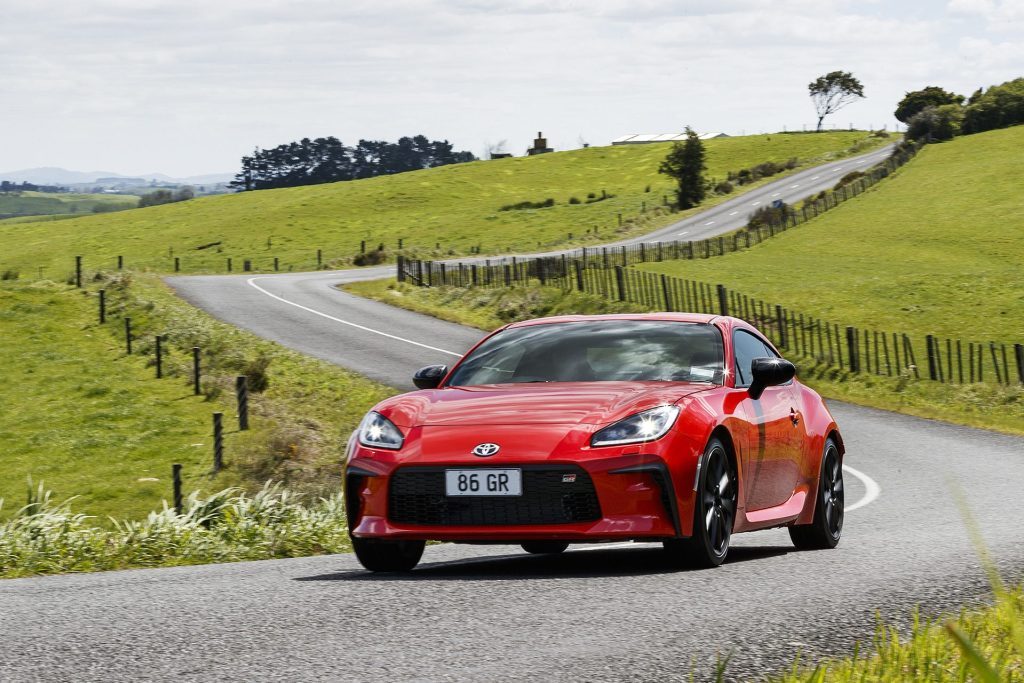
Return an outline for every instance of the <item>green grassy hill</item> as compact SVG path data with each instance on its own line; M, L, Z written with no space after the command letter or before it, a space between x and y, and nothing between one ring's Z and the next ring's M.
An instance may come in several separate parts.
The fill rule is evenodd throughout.
M914 161L870 191L807 223L748 251L705 260L647 264L642 268L711 283L716 283L826 319L871 329L929 333L975 341L1024 342L1024 191L1020 190L1024 174L1024 125L1012 128L957 138L950 142L927 146Z
M326 494L336 491L344 441L370 405L394 392L357 375L281 347L211 319L174 296L155 278L128 276L100 283L107 288L110 315L105 326L97 324L97 294L46 281L0 283L0 380L7 409L0 411L0 499L4 499L0 518L9 516L25 503L28 477L52 490L56 501L78 496L73 509L101 517L138 518L171 498L171 463L183 463L186 493L199 488L208 493L236 483L255 489L268 479L286 482L290 488ZM237 433L233 377L252 372L259 367L270 383L264 392L251 394L251 430ZM216 411L224 412L226 469L215 478L208 475L212 462L211 415ZM203 394L195 397L190 382L190 350L193 345L203 348ZM166 335L165 378L155 379L152 339L156 333ZM125 354L122 315L132 316L136 339L131 357Z
M529 250L545 245L606 241L614 237L620 213L629 232L643 232L673 219L658 209L672 182L656 171L669 146L665 144L593 148L534 157L475 162L367 180L211 197L108 215L38 224L0 224L0 237L5 247L0 266L31 272L42 266L51 278L64 275L76 254L84 255L87 265L109 266L118 255L125 256L127 266L170 270L172 253L181 258L183 271L223 270L228 256L240 270L242 259L253 258L255 268L268 270L277 256L283 269L315 269L316 249L323 249L324 260L340 265L358 253L361 239L393 249L401 237L405 248L428 254L440 242L440 253L466 253L477 245L484 253ZM887 142L859 131L815 134L779 134L707 140L709 175L717 177L766 161L783 162L794 156L807 163L837 156L856 145L865 150ZM552 208L500 211L502 206L526 201L541 202L551 197L557 204ZM601 197L604 191L615 197L587 204L588 193ZM573 196L582 203L568 204Z

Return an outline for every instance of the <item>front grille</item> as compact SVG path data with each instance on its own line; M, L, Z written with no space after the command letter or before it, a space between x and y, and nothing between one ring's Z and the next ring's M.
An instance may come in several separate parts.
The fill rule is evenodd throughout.
M389 520L398 523L443 526L532 525L583 522L601 519L600 508L592 480L583 469L573 465L516 465L522 472L522 495L513 497L446 497L445 489L445 467L402 467L391 476L389 490ZM563 482L565 474L576 474L574 482Z

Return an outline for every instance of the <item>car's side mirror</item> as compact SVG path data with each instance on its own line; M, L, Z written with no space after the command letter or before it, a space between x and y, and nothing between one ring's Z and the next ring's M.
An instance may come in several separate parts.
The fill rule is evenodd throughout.
M448 367L445 365L431 365L420 369L413 375L413 383L419 389L433 389L437 387L448 372Z
M754 358L751 365L752 381L748 391L753 400L759 399L766 387L782 385L793 379L796 373L796 368L792 363L783 358Z

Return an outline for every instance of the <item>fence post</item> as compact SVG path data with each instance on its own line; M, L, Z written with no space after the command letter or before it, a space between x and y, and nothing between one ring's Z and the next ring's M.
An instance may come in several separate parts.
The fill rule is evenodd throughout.
M227 272L232 272L232 258L228 257L226 261Z
M1014 353L1017 365L1018 382L1024 385L1024 345L1017 343L1014 346Z
M360 245L360 253L365 253L366 249L366 244L365 240L361 240Z
M98 291L99 297L99 310L98 312L99 324L104 324L106 320L106 300L105 291L106 290L102 289Z
M174 272L180 272L180 258L178 257L174 257Z
M579 260L574 261L577 286L578 291L582 292L584 290L583 269Z
M273 262L273 268L276 273L279 269L279 259L278 257L274 257Z
M82 287L82 256L75 256L75 280L77 289Z
M396 260L396 265L397 273L396 278L398 283L405 283L405 257L399 253Z
M172 466L173 506L176 514L181 515L183 511L182 508L182 484L181 475L182 465L175 462Z
M192 347L193 361L193 377L194 395L198 395L201 393L200 388L201 373L200 360L200 347Z
M119 255L117 258L117 269L122 271L123 267L123 255Z
M125 329L125 334L126 354L131 356L132 350L132 340L131 317L124 317Z
M938 379L935 352L935 338L931 335L926 335L926 346L928 366L929 379L934 381Z
M162 337L159 335L155 335L155 366L156 378L158 379L162 378Z
M213 415L213 439L214 443L213 464L213 473L216 474L222 469L223 463L223 414L216 411Z
M249 426L248 411L248 393L249 395L247 376L243 375L236 377L235 385L238 413L238 422L240 431L248 430Z
M781 305L776 305L775 308L776 318L779 329L779 345L783 348L788 348L786 329L786 320Z
M847 326L846 329L846 338L848 350L848 366L851 372L856 373L860 372L860 366L858 354L858 337L857 332L854 327Z
M619 298L620 301L626 301L624 278L624 270L622 266L616 266L615 269Z
M671 312L673 309L670 294L670 290L667 275L661 273L660 279L665 305L665 310Z
M322 264L322 251L321 249L317 249L317 267L320 268Z
M726 289L724 285L719 284L716 285L719 307L720 315L724 316L728 316L729 314L728 302Z

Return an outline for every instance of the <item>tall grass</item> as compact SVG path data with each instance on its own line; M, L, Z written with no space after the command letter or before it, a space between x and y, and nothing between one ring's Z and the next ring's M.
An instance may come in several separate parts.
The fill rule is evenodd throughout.
M166 505L141 520L113 520L110 528L97 527L89 516L71 511L71 500L55 503L41 485L30 493L28 503L0 526L0 577L7 578L59 573L97 571L138 567L155 567L293 557L339 552L350 549L343 503L340 494L309 501L271 482L251 496L236 488L228 488L204 498L194 491L183 503L181 515Z

